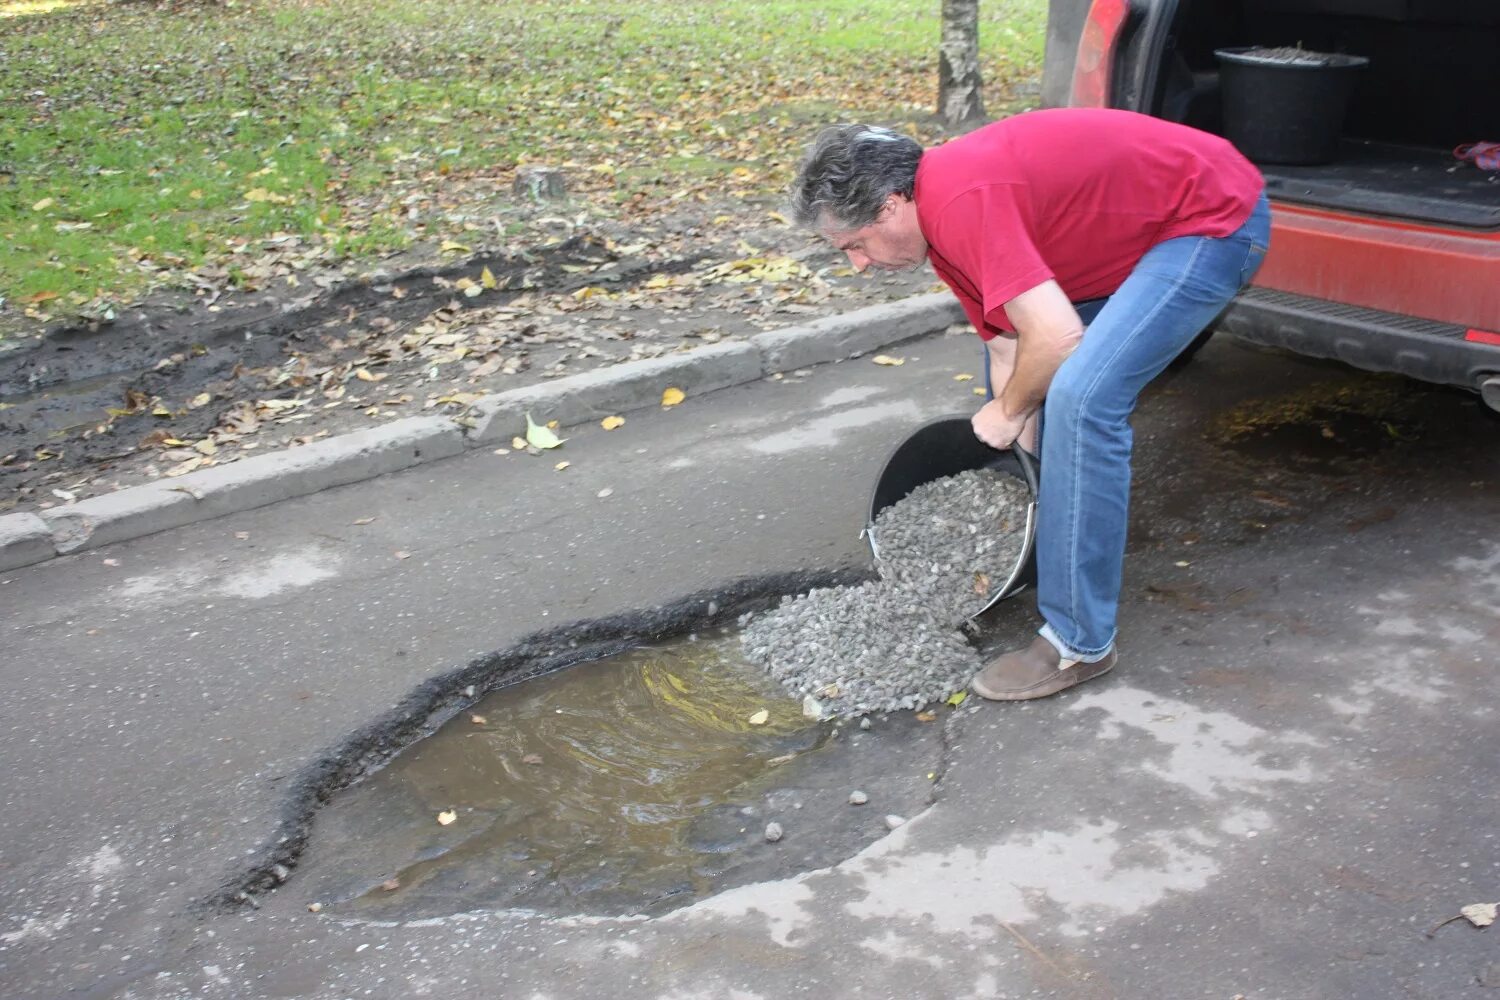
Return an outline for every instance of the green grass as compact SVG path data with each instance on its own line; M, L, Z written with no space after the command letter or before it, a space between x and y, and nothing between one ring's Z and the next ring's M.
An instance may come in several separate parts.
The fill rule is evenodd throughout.
M295 243L319 259L360 258L474 229L508 197L508 172L523 161L566 165L579 196L609 206L639 189L690 188L745 193L782 186L811 127L832 118L924 121L934 102L938 0L725 2L677 0L648 4L618 0L367 0L270 0L247 7L157 8L130 5L0 2L0 292L10 307L56 296L44 309L136 296L151 283L206 264L245 268L270 240ZM1045 15L1044 0L982 4L985 71L995 89L1039 68ZM424 201L414 221L407 203Z

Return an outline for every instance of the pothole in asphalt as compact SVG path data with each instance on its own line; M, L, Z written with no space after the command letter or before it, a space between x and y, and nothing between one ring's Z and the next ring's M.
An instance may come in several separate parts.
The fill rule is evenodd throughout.
M494 691L321 808L288 892L329 912L379 919L404 919L496 908L555 914L659 913L740 884L781 877L837 863L888 832L887 815L910 816L928 805L943 758L941 722L923 722L910 713L875 718L870 729L806 719L801 705L741 655L737 634L718 629L709 634L633 650ZM774 821L782 830L781 840L768 843L765 830ZM868 804L850 804L855 789L868 795Z

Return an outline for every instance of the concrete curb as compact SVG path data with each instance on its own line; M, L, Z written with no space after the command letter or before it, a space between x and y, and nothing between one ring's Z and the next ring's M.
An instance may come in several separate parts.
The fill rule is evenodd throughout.
M566 427L658 404L664 389L674 385L690 398L790 370L841 360L944 329L965 319L956 299L945 293L933 293L757 335L749 339L611 367L488 396L478 400L464 418L412 417L273 454L266 454L42 511L0 516L0 571L7 571L68 554L254 508L448 457L524 433L527 412L540 422L556 420Z

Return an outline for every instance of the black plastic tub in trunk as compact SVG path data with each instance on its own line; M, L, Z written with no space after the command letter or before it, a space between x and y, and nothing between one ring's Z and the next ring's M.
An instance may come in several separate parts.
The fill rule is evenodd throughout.
M1214 51L1221 64L1221 88L1225 132L1230 141L1253 162L1273 164L1321 164L1333 161L1338 156L1340 135L1360 69L1369 63L1364 57L1339 54L1313 54L1276 55L1271 51L1253 48L1227 48Z

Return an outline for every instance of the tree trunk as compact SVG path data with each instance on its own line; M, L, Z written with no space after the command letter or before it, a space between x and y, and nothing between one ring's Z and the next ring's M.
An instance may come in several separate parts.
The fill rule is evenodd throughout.
M978 0L942 0L942 33L940 45L938 113L949 128L977 124L985 118L982 100L982 83L979 60L978 27Z

